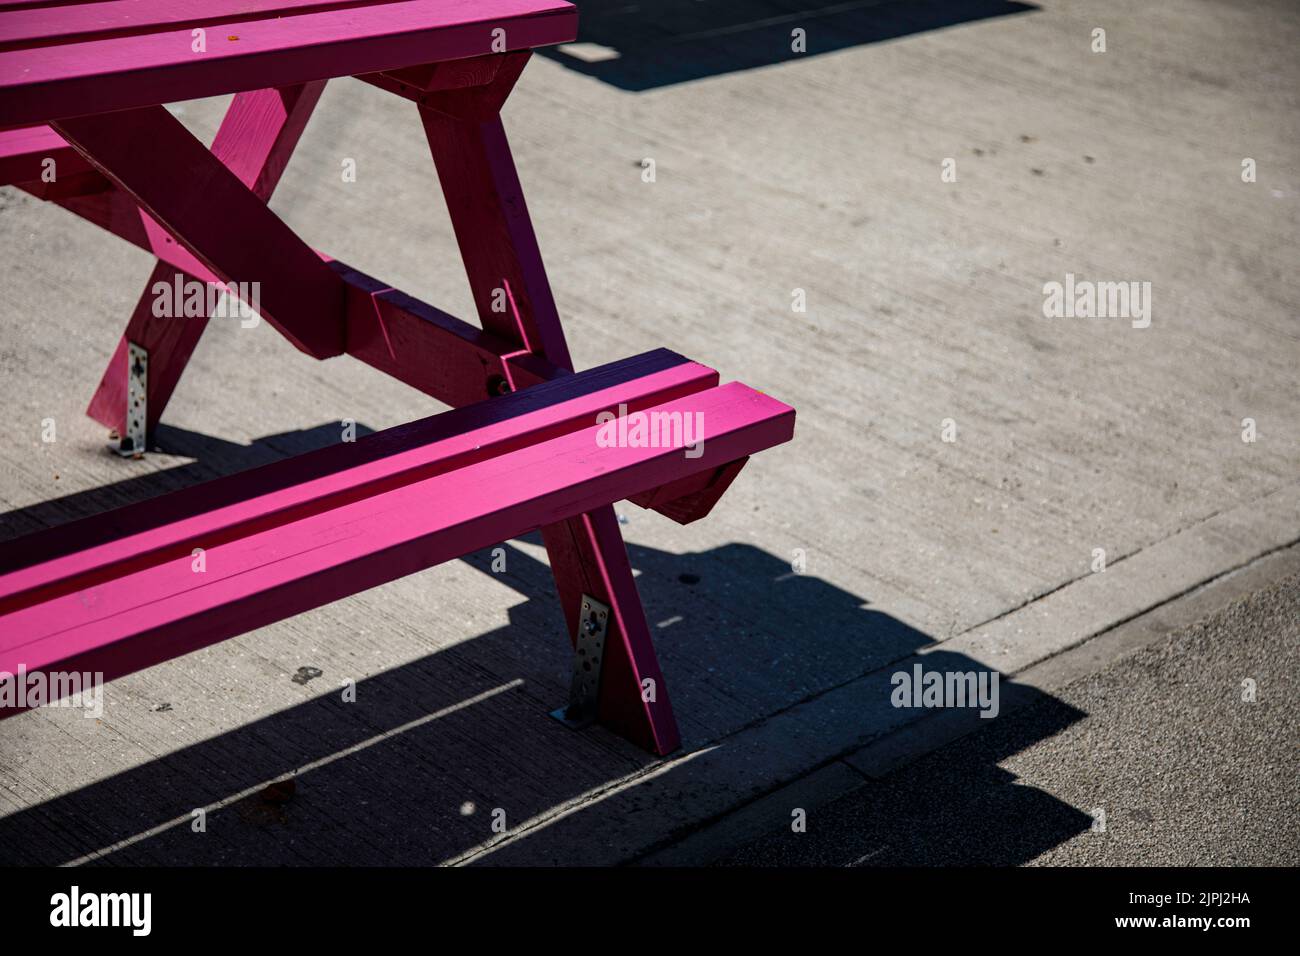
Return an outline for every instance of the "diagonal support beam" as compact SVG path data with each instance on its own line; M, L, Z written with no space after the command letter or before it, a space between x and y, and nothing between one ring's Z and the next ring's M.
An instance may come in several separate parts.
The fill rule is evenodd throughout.
M219 160L264 203L268 202L281 177L325 87L325 80L285 88L259 90L237 94L214 139L211 152Z
M317 253L345 282L347 327L346 344L347 354L455 408L567 374L572 370L554 365L541 356L520 348L516 338L504 339L416 299L325 254ZM57 199L56 204L159 258L159 265L146 288L146 294L156 281L173 282L177 273L206 283L220 280L122 192L111 186L103 193ZM124 338L88 414L108 426L119 429L126 388ZM155 336L191 331L203 319L151 320L152 295L142 296L145 314L131 326L165 358L173 349ZM160 407L154 391L157 375L150 383L151 402Z
M161 106L61 120L54 128L99 170L132 198L223 282L258 282L260 314L301 350L319 359L343 353L345 336L344 287L341 279L249 187Z
M155 287L160 283L171 287L177 274L185 281L209 282L217 279L182 248L146 213L137 209L126 195L113 189L113 194L132 209L146 238L168 257L157 262L87 410L88 416L123 434L126 411L128 342L144 347L150 356L145 434L152 434L207 324L206 302L203 315L166 319L154 315ZM276 90L270 89L236 95L215 138L211 153L263 202L268 201L323 90L325 80ZM105 201L86 198L83 203L104 205Z

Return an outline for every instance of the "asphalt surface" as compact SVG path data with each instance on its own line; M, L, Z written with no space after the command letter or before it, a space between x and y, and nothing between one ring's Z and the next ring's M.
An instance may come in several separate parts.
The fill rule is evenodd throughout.
M1300 750L1300 576L1292 576L1258 591L1019 712L990 721L992 725L838 799L807 816L805 833L785 827L739 849L717 863L760 866L949 865L1294 865L1300 861ZM1255 701L1246 701L1246 678L1255 681Z

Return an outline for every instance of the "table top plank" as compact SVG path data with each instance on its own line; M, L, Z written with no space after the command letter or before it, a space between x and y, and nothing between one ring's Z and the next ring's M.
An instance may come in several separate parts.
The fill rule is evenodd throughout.
M395 0L89 0L73 0L50 6L24 7L4 12L0 4L0 49L21 46L33 46L116 35L136 35L169 27L190 29L235 21L246 21L332 9L390 4Z
M36 124L66 117L384 70L567 42L576 36L577 10L565 0L380 0L328 5L290 0L243 0L247 15L206 28L205 49L195 51L194 21L145 24L148 17L163 17L156 0L112 0L105 2L36 9L0 10L0 37L12 38L8 47L0 41L0 127ZM123 3L137 7L134 27L99 27L109 32L87 32L82 28L94 25L95 8L117 7ZM86 19L58 19L52 31L76 29L78 33L31 40L33 13L84 14ZM240 4L232 0L212 0L201 5L207 17L214 11L234 11ZM280 15L265 15L278 5Z

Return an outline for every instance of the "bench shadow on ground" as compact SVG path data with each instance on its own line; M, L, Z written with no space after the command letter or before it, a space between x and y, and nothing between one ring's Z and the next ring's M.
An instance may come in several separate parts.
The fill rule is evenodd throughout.
M974 731L928 753L911 755L900 765L863 782L859 787L807 811L806 829L796 834L787 819L757 837L743 836L706 860L713 865L753 867L758 866L1000 866L1021 864L1092 828L1093 818L1036 788L1024 785L999 763L1057 733L1084 715L1068 704L1023 685L1003 684L1003 705L1006 710L1011 694L1020 697L1014 710L986 723L976 719L965 722ZM874 760L857 761L860 768L869 768Z
M776 716L933 644L932 639L813 574L793 574L785 559L745 544L729 544L700 553L674 554L632 544L628 547L686 744L667 768L594 801L589 796L656 766L657 761L598 727L575 733L546 715L565 698L569 653L548 567L530 554L541 538L531 535L528 547L506 543L507 573L494 573L490 551L461 559L520 595L505 625L357 682L356 703L344 703L328 679L317 697L0 818L0 863L62 864L91 855L110 864L433 864L455 859L494 839L493 811L500 807L515 837L481 859L488 863L581 861L609 835L666 812L676 821L669 838L685 836L718 811L708 794L724 789L728 806L755 800L786 780L770 766L809 770L878 737L899 715L880 694L783 729ZM1016 784L997 762L1081 719L1083 713L1031 688L1021 688L1021 716L993 721L999 733L937 780L912 775L909 792L894 793L896 813L931 808L910 852L895 850L892 863L929 863L941 846L943 861L1010 865L1028 860L1088 828L1090 817L1041 790ZM114 506L339 440L336 424L239 445L168 427L158 433L163 450L203 460L6 514L0 538ZM927 656L927 669L982 670L972 659L938 649ZM182 698L170 712L150 713L150 701L131 700L141 711L127 720L191 721ZM16 721L42 718L28 714L0 724L0 759ZM553 824L533 825L577 801L581 807ZM737 745L736 732L757 727L759 744ZM206 808L206 833L192 832L193 809ZM623 504L635 522L650 513ZM266 785L292 776L291 790ZM856 846L863 834L845 835L844 847Z
M541 49L537 52L573 70L627 91L641 91L793 60L962 24L1037 10L1037 5L1006 0L863 0L779 3L766 0L663 0L635 3L627 0L581 0L577 43ZM805 30L805 52L794 52L792 30Z

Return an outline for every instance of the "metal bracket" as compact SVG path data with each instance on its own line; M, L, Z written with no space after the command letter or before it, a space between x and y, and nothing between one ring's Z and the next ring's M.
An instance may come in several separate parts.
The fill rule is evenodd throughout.
M128 341L127 346L127 396L124 427L126 433L117 438L117 443L109 446L111 450L123 457L141 459L146 451L148 353L146 349Z
M584 594L582 600L575 643L573 672L568 706L552 712L552 716L574 729L579 729L596 722L600 683L610 611L608 606Z

